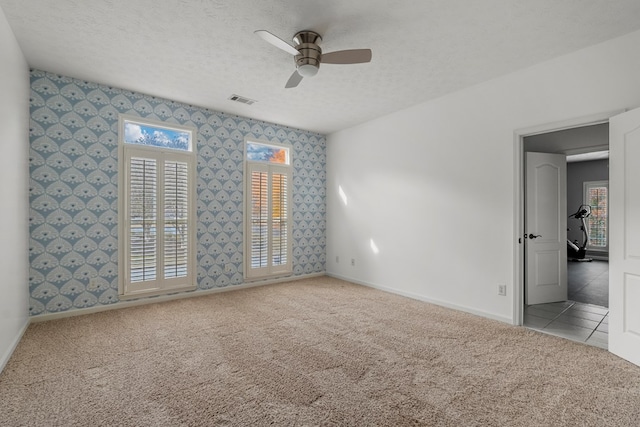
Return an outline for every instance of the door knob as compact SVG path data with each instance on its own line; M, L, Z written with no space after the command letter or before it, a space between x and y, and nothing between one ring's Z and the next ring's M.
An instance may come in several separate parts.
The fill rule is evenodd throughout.
M529 236L528 234L529 239L534 239L539 237L543 237L540 235L529 234Z

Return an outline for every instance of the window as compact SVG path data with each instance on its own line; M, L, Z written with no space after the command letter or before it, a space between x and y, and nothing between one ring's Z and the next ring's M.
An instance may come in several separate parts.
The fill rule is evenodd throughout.
M608 181L593 181L584 183L584 203L591 207L591 215L586 220L588 233L590 238L589 249L604 250L608 250Z
M156 295L173 291L195 289L194 249L195 245L195 221L194 194L195 154L193 148L195 131L188 128L151 122L137 118L122 116L120 120L120 142L121 146L119 211L120 219L120 296Z
M291 206L290 202L291 182L290 148L251 141L246 141L246 203L248 207L245 221L246 225L245 276L248 280L272 276L292 273L291 240Z

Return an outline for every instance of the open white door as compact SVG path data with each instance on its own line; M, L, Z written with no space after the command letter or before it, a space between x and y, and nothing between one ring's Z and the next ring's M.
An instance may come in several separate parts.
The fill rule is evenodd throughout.
M566 226L567 222L566 207L566 156L561 154L526 152L526 205L525 230L526 298L525 303L529 305L553 302L566 300L568 296L567 271Z
M609 330L609 351L640 366L640 108L610 118L610 201L609 304L610 313Z

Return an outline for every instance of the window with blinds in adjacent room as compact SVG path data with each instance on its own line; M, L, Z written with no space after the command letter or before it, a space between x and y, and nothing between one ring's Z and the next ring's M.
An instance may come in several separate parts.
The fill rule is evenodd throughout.
M246 141L246 206L249 207L246 220L246 261L245 275L247 279L251 279L290 274L292 270L291 247L291 208L290 204L291 182L290 148L252 141Z
M120 292L121 297L159 294L181 290L195 289L195 196L194 192L195 156L193 148L194 130L173 125L168 126L135 118L121 117L120 198L121 203L119 232L121 245Z
M586 218L587 230L589 234L589 250L608 250L608 181L590 181L584 183L584 203L591 207L591 212L590 216Z

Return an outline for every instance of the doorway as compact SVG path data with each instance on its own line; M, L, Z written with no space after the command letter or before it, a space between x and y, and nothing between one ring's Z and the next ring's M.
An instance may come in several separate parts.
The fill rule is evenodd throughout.
M525 157L531 152L554 154L566 159L566 186L560 194L565 194L560 211L563 215L559 227L566 227L567 258L562 257L559 268L562 274L548 276L567 282L556 286L548 286L551 290L547 299L540 300L539 292L533 293L527 288L533 280L527 269L533 268L531 262L528 268L526 256L532 257L531 251L527 248L523 266L524 297L521 301L523 326L606 349L608 345L608 286L608 161L609 127L606 121L548 132L543 132L522 136L522 149ZM541 243L527 238L525 233L524 244L530 246ZM526 198L524 212L532 213L527 203L536 198ZM525 178L525 191L532 191ZM523 160L523 168L527 167Z

